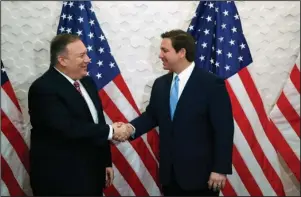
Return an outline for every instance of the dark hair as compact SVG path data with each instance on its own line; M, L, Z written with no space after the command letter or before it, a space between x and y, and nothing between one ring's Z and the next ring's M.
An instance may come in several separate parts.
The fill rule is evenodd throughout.
M176 52L179 52L183 47L186 51L186 59L190 62L194 61L195 55L195 41L193 37L188 33L184 31L179 29L175 29L161 34L161 38L167 38L171 39L172 45Z
M54 66L53 67L58 63L58 58L57 60L58 55L59 55L66 50L66 46L71 43L75 41L80 40L80 37L76 35L70 34L60 34L56 36L51 40L50 51L50 66Z

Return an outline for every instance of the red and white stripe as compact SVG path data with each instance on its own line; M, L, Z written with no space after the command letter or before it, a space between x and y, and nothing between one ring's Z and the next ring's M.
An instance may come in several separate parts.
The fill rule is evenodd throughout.
M29 184L28 165L28 155L29 151L28 146L29 133L24 126L21 110L14 92L11 85L8 80L1 88L1 177L2 181L1 186L1 195L6 196L12 196L31 195L31 189Z
M271 122L265 111L261 98L247 67L226 81L227 88L232 102L235 125L235 129L233 153L233 175L228 176L227 184L221 195L227 196L250 195L284 195L283 185L281 181L280 166L275 148L280 153L295 176L300 182L300 146L300 130L300 103L300 71L299 66L295 65L290 77L270 115ZM106 196L137 195L161 195L158 180L158 133L154 130L132 142L112 144L112 157L115 174L113 185L104 191ZM1 89L1 123L1 136L2 142L1 155L1 175L2 179L1 188L1 195L18 195L31 194L28 179L28 139L28 132L24 130L21 111L16 98L10 84L5 84ZM138 109L122 77L118 77L99 92L103 104L105 117L108 124L118 121L128 122L139 115Z
M300 67L299 63L294 65L291 71L290 76L287 81L283 88L277 101L270 114L270 123L268 127L272 133L273 132L275 137L274 142L275 146L277 150L296 179L300 183Z
M268 134L265 129L265 124L269 121L263 105L262 100L247 67L240 71L240 72L226 80L226 84L232 104L235 127L233 155L233 174L229 176L226 188L223 190L222 195L227 196L231 196L250 195L254 196L271 195L275 195L279 196L284 195L283 185L280 178L280 167L276 151L270 141L271 135Z
M112 144L111 148L112 152L112 159L114 171L117 173L112 186L105 190L104 193L107 196L121 196L125 195L148 196L157 196L161 195L158 180L158 161L156 153L158 144L158 136L157 131L153 130L136 140L131 142L117 143ZM112 81L99 91L99 95L102 101L106 122L110 124L117 121L128 122L139 116L139 111L121 75L119 75Z
M131 143L127 142L118 144L111 144L113 166L115 173L115 178L112 186L104 191L106 196L136 195L137 196L161 195L158 180L158 134L154 129L147 134ZM2 142L1 147L1 175L2 179L1 188L1 195L19 196L20 195L31 195L31 190L29 185L28 166L28 148L29 132L26 131L23 125L23 119L18 101L9 82L2 86L1 91L1 136ZM128 122L139 115L138 109L122 77L119 75L102 90L98 92L103 102L105 118L108 124L118 121Z

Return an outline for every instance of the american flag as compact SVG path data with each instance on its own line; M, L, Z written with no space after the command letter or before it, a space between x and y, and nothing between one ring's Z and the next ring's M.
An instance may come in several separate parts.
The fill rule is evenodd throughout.
M291 172L290 176L294 176L300 184L300 59L292 68L291 73L274 107L268 117L264 109L262 101L253 79L248 70L252 62L250 51L244 38L238 13L234 2L200 2L188 30L197 40L198 50L195 64L225 78L233 107L235 126L235 144L233 148L233 175L228 176L227 184L221 195L283 195L283 189L276 151L280 154ZM75 33L81 36L89 51L89 55L92 59L89 69L89 73L94 79L98 85L100 94L104 105L107 122L131 120L140 114L138 109L121 75L105 37L96 19L94 11L90 2L77 2L64 2L59 27L58 33ZM4 67L1 60L1 196L23 196L32 194L29 184L28 169L29 131L25 128L21 109ZM108 188L105 192L106 196L131 195L160 195L157 176L158 162L158 135L155 130L131 143L112 145L113 165L115 172L115 179L112 187ZM297 187L295 194L299 192Z
M28 161L29 147L28 139L29 133L24 126L24 122L21 109L14 91L8 77L4 66L1 59L1 196L18 196L31 195L31 190L29 184L29 177L28 173L29 167L29 159Z
M300 183L300 53L299 55L299 61L294 64L291 70L290 75L287 80L281 92L277 101L269 115L270 121L267 127L269 132L273 133L274 137L274 143L277 150L286 164L288 169L290 170L289 176L295 177L295 180ZM294 192L300 193L300 187L294 189L294 185L295 183L291 181Z
M275 135L265 126L269 123L269 119L264 107L260 94L249 71L249 67L252 66L252 57L248 45L244 36L239 15L236 7L234 1L227 1L216 2L206 1L200 2L189 26L187 31L195 38L197 46L197 51L195 59L195 64L200 67L225 79L226 84L232 104L235 128L233 154L233 175L228 175L226 187L221 193L226 196L238 196L243 195L252 196L273 195L284 196L284 191L275 143Z
M128 88L122 76L119 68L113 56L106 38L100 26L96 17L95 12L90 1L69 1L63 3L57 34L65 33L76 34L81 37L88 51L88 55L91 59L88 69L88 75L92 77L97 84L99 95L102 101L105 116L108 124L118 121L128 122L137 117L140 113ZM104 195L109 196L131 195L142 196L156 196L161 195L158 179L158 134L156 130L152 130L140 138L134 141L111 145L112 155L112 160L115 177L113 185L104 191Z

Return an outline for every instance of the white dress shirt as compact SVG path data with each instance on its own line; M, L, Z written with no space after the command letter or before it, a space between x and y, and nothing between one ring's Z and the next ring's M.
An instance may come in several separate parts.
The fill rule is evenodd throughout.
M192 62L188 67L179 74L178 73L179 83L178 100L179 99L189 78L190 78L192 72L195 66L194 62ZM173 78L171 88L171 90L174 84L174 79L177 74L175 73L173 73Z
M179 99L182 93L187 82L190 77L195 66L195 64L193 61L190 65L179 74L178 73L179 83L179 90L178 99ZM173 73L173 77L171 88L172 89L174 83L174 79L177 74L175 73ZM130 124L132 126L133 130L133 132L131 136L134 138L135 132L135 128L134 126Z
M95 124L98 124L99 120L98 121L98 116L97 111L93 102L85 88L78 79L77 81L80 85L80 88L82 95L84 98L87 104L94 121ZM76 82L68 76L63 73L56 68L54 67L57 71L61 74L74 86L74 82ZM111 140L112 138L113 133L113 129L111 125L109 125L110 129L109 136L108 135L108 140Z

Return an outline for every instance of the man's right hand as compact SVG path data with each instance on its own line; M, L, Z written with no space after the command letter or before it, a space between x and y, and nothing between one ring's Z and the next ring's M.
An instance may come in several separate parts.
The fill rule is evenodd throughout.
M114 130L113 139L114 140L122 142L126 141L130 136L132 134L133 130L133 128L129 125L122 122L114 122L112 126Z

